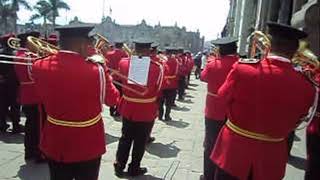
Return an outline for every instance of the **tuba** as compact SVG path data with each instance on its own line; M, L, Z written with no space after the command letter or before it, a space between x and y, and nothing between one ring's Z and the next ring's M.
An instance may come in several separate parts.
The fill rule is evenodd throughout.
M320 64L317 56L309 49L308 48L308 44L306 41L302 40L299 43L299 47L297 51L292 59L293 64L297 66L301 67L302 72L312 83L318 87L319 87L319 79L317 79L320 74L319 73Z
M31 36L27 37L27 46L30 51L38 55L38 58L40 58L54 54L58 53L58 52L60 49L58 47L51 44L38 38L32 37L34 36Z
M251 38L251 48L250 52L249 57L252 58L256 57L257 49L260 51L261 55L260 59L264 59L269 53L271 49L271 42L268 36L262 32L260 31L255 31L248 37Z

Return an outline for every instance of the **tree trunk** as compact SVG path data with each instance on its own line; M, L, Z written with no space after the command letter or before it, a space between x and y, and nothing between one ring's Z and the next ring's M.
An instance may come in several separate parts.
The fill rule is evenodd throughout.
M14 23L13 21L14 25L14 33L18 34L17 33L17 16L18 18L17 13L16 11L13 18Z
M3 18L4 30L5 34L8 33L8 22L7 17L5 17Z
M45 15L44 18L44 24L45 34L45 38L49 37L48 36L47 23L47 19Z
M53 19L51 20L53 20L52 25L53 23L53 29L55 29L55 24L56 26L55 20L56 22L56 17L57 16L53 15Z

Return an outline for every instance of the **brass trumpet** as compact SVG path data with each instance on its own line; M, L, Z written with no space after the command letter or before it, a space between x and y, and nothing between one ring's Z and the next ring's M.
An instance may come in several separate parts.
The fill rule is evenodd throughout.
M318 87L319 87L319 82L316 81L316 77L317 73L319 73L320 64L318 60L318 57L308 48L308 44L306 41L302 40L299 43L299 47L297 51L292 59L293 64L301 67L302 68L302 72L312 83Z
M122 49L129 55L127 56L132 56L133 55L133 51L130 49L126 43L124 43Z

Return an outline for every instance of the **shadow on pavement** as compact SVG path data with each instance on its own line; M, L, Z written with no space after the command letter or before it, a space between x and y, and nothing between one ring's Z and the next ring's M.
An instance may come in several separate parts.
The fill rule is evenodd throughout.
M0 133L0 141L1 141L8 144L20 144L24 143L24 135L22 134L14 134L6 132L7 133Z
M106 145L111 144L115 142L119 141L120 138L109 134L107 132L105 135L106 139L106 144L108 144Z
M188 100L178 100L179 102L189 104L193 104L194 102L190 99L186 99Z
M306 159L300 157L294 156L290 156L288 160L288 164L292 165L294 167L301 170L305 170L306 160Z
M161 158L168 158L177 157L178 153L180 152L180 148L178 148L175 144L174 146L175 141L172 142L168 144L157 143L153 143L148 146L147 145L146 151L150 154L154 155Z
M197 91L197 89L189 87L187 90L193 91Z
M172 126L178 128L185 128L189 126L191 124L187 122L183 122L181 119L178 121L173 121L175 120L168 121L164 121L167 125Z
M190 83L189 86L194 87L200 86L198 84L194 84Z
M193 98L195 97L191 95L187 95L184 97L189 98Z
M295 133L294 135L294 141L301 141L301 137L300 139Z
M177 106L178 107L172 107L173 110L186 112L191 110L189 109L191 108L184 107L186 106L181 107Z
M49 180L49 171L47 165L48 164L40 164L29 163L21 165L17 175L18 178L22 180Z
M122 178L121 179L136 180L164 180L161 178L155 177L151 175L145 175L141 176L132 178L134 177Z

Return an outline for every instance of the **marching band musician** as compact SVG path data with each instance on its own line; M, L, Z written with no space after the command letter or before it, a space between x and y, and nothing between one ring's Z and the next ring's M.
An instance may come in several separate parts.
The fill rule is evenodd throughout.
M150 50L152 41L148 39L137 39L134 41L135 47L135 52L140 59L137 60L143 61L151 58L149 69L147 72L147 79L146 86L148 90L145 94L138 94L128 90L129 89L123 89L123 95L119 103L119 111L122 118L122 134L120 138L116 155L116 160L114 164L115 175L119 177L123 176L128 159L131 146L133 146L131 163L129 164L128 171L128 176L136 176L144 174L147 172L147 168L142 168L140 165L142 159L145 151L145 146L156 117L158 108L157 100L159 95L159 86L163 83L158 80L162 78L161 66L157 65L157 60L150 56ZM119 65L120 73L126 76L129 74L129 69L131 65L133 56L130 58L125 58L120 61ZM126 86L133 88L139 91L140 87L135 84L130 83L127 79L123 79L122 83Z
M221 57L214 60L207 64L203 71L201 73L201 80L207 83L207 93L205 111L205 131L204 154L204 180L212 180L214 177L215 167L214 163L210 159L210 155L220 130L224 124L226 119L226 114L220 100L217 96L217 92L218 90L225 80L233 65L233 64L239 60L237 53L237 39L228 37L215 40L212 43L218 46L220 51Z
M215 174L215 180L237 179L242 180L278 180L284 177L287 159L287 148L286 139L288 135L296 126L300 118L307 114L314 101L316 89L307 81L302 73L296 71L291 64L291 59L297 50L299 45L299 39L307 37L306 33L292 27L271 22L268 25L268 32L271 37L271 53L263 60L254 62L246 60L242 60L235 64L229 74L226 80L219 90L218 95L227 107L228 119L225 125L221 130L212 153L211 158L218 167Z
M50 34L47 40L47 42L53 45L57 46L58 44L58 38L56 34Z
M96 180L98 179L101 156L106 152L104 126L101 115L102 109L102 104L106 103L107 105L112 106L116 104L119 97L119 93L112 83L112 79L102 65L88 61L88 46L90 46L91 40L88 36L89 31L93 30L93 25L69 25L56 28L60 35L59 43L62 50L36 61L32 67L36 84L37 91L44 106L47 116L41 135L40 147L48 160L51 180L80 180L85 179Z
M11 119L13 127L12 128L12 133L19 133L23 131L23 126L19 124L20 120L20 106L17 102L17 98L19 82L15 73L14 66L9 64L0 64L0 93L1 97L0 106L0 132L6 132L9 126L6 122L6 118L8 117ZM7 42L9 38L16 36L11 33L4 35L0 37L0 43L2 47L1 54L8 55L13 55L15 50L8 46ZM2 60L13 61L13 58L2 58Z
M320 125L320 113L319 98L318 100L317 111L314 117L311 122L307 128L306 134L307 154L307 158L305 174L305 180L315 180L319 178L320 176ZM316 80L318 84L320 81L320 75L318 70Z
M108 60L108 67L113 68L111 69L118 70L119 68L119 63L122 58L124 58L128 57L128 54L122 49L124 44L124 42L120 40L116 40L114 43L114 48L110 51L107 52L105 56ZM119 113L115 105L114 107L110 107L110 116L113 116L118 117L119 115ZM120 96L122 96L122 87L116 84L114 84L120 93ZM111 73L113 80L118 81L119 81L119 77Z
M174 103L176 97L178 85L178 72L179 64L177 59L175 58L174 53L177 49L173 47L167 47L166 50L167 59L168 59L165 64L167 64L166 65L168 69L166 74L165 72L164 83L162 89L162 93L159 102L159 114L158 116L159 120L163 120L163 114L164 116L164 120L167 121L171 121L172 119L170 115L172 107ZM164 111L164 104L166 108Z
M186 84L186 77L188 74L188 66L185 54L184 53L184 49L182 48L178 48L177 57L179 62L178 75L178 100L182 101L184 100Z
M188 68L187 72L188 76L187 74L187 81L186 88L188 88L188 86L190 83L190 79L191 73L193 69L194 65L194 60L193 60L191 52L188 50L187 50L183 53L185 53L187 61L187 70Z
M19 81L18 101L22 106L22 110L26 117L25 128L24 147L25 145L25 160L35 159L37 163L43 161L39 147L40 135L40 116L38 108L40 101L35 89L35 84L32 73L32 67L30 66L15 65L15 71ZM27 44L27 36L39 37L41 33L34 31L25 33L21 34L17 36L20 40L20 49L16 53L16 57L28 57L33 58L36 56L28 55ZM15 59L15 61L20 62L26 62L23 60ZM31 63L31 60L28 61Z

